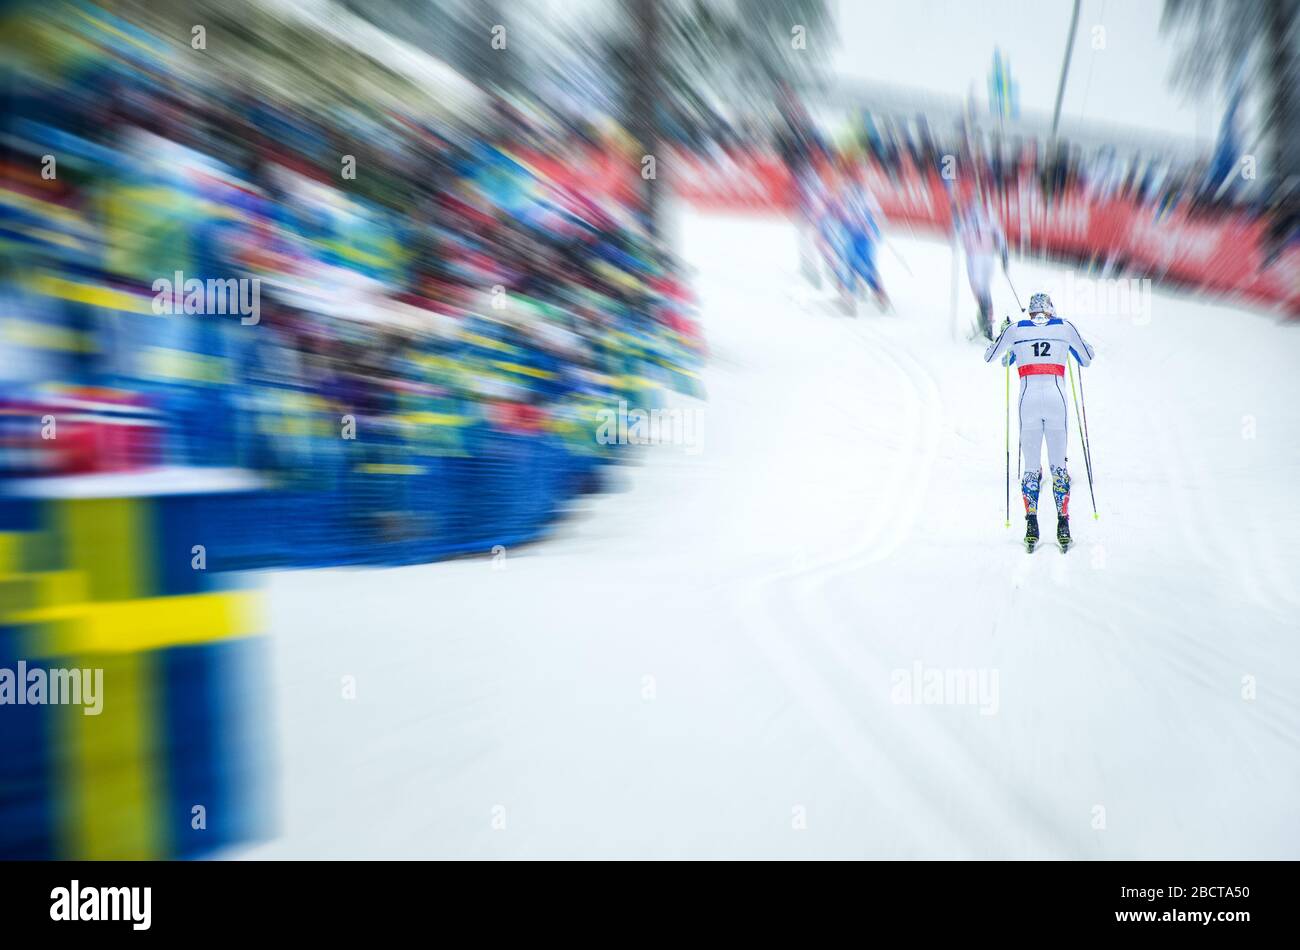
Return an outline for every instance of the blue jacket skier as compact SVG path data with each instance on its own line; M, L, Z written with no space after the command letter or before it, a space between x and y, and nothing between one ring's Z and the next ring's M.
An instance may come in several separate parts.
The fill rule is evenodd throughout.
M1021 379L1019 394L1020 433L1024 464L1021 486L1026 513L1026 543L1032 548L1038 539L1037 508L1041 479L1041 445L1046 441L1057 515L1057 538L1063 549L1070 544L1068 520L1070 478L1067 468L1067 403L1062 379L1066 371L1066 362L1072 355L1082 367L1090 365L1095 353L1072 323L1057 316L1052 300L1046 293L1035 293L1030 299L1028 319L1005 324L1000 335L985 351L985 362L1001 357L1004 365L1016 365Z
M882 234L883 214L879 204L861 177L861 170L846 157L841 157L836 177L836 188L828 205L826 242L830 252L829 263L840 292L842 305L847 313L855 314L859 288L864 286L874 295L880 310L888 309L889 302L880 278L874 252Z

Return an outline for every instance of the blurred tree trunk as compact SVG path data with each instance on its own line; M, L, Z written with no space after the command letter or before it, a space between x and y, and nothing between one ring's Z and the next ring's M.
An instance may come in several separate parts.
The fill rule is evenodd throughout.
M1267 25L1264 41L1264 64L1269 88L1268 105L1272 130L1270 163L1273 175L1273 218L1270 230L1270 251L1275 253L1295 231L1300 220L1300 91L1296 88L1300 79L1300 57L1296 54L1300 41L1300 0L1268 0Z
M1212 86L1231 81L1240 69L1256 68L1263 114L1262 129L1265 154L1260 165L1266 185L1263 196L1268 202L1269 229L1266 251L1270 263L1285 241L1295 233L1300 192L1300 72L1300 0L1257 0L1251 3L1234 0L1166 0L1161 26L1179 33L1182 39L1172 75L1176 82L1201 95Z
M642 152L636 156L638 176L642 175L641 159L646 155L655 156L656 178L648 179L642 176L641 188L650 234L659 236L661 207L660 184L658 180L658 121L656 112L660 98L659 91L662 62L659 0L633 0L632 20L633 30L630 54L626 59L629 71L624 86L629 99L630 131Z

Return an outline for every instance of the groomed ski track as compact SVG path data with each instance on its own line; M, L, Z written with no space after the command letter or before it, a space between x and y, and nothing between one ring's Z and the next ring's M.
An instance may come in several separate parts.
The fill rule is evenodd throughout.
M910 273L888 249L878 255L896 313L845 317L798 278L794 229L781 218L683 214L680 226L711 351L699 451L658 445L621 473L619 490L587 500L542 544L485 558L398 569L309 571L269 576L279 836L239 857L591 857L1300 858L1300 663L1299 328L1257 313L1156 292L1146 316L1069 314L1098 352L1085 380L1100 521L1094 520L1071 406L1074 548L1060 554L1046 485L1040 549L1028 556L1013 484L1012 529L1004 529L1004 371L981 361L983 345L953 338L948 245L890 234ZM985 694L947 703L899 702L919 663L920 674L984 676ZM1058 269L1012 260L1022 300ZM962 272L959 305L963 333L974 307ZM1001 278L994 292L1000 314L1018 312ZM356 699L341 699L342 677L355 676Z

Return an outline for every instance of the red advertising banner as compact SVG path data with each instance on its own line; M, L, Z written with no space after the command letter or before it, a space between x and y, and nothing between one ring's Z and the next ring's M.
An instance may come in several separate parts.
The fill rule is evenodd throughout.
M1024 184L999 198L996 208L1010 244L1068 259L1117 259L1127 273L1283 307L1293 316L1300 316L1300 249L1292 246L1263 268L1266 223L1242 213L1219 214L1191 213L1181 206L1171 210L1122 198L1089 200L1079 188L1049 200L1036 185ZM729 154L720 151L707 157L679 152L669 153L659 172L681 198L698 207L722 211L787 211L793 206L791 181L783 163L773 155ZM923 173L908 164L891 175L874 165L867 166L866 179L888 220L947 234L951 226L951 196L947 184L934 172Z

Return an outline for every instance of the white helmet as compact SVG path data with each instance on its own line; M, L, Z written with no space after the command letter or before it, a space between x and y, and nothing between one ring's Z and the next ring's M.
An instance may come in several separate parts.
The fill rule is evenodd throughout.
M1055 310L1053 302L1048 294L1041 292L1032 295L1029 304L1028 310L1031 320L1037 324L1042 325L1055 316Z

